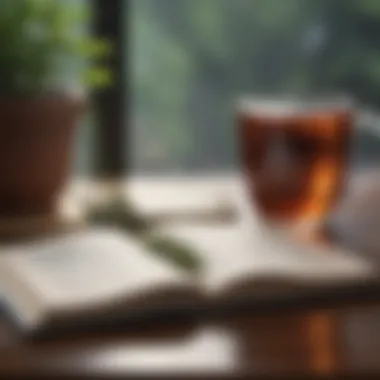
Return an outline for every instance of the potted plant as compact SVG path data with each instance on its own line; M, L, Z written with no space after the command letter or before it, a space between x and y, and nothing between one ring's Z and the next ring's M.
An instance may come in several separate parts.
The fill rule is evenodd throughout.
M88 87L104 86L109 82L110 76L108 70L99 65L100 60L110 51L107 41L93 38L83 30L86 20L85 5L81 2L65 0L2 0L0 4L0 216L25 216L46 215L54 210L56 199L67 178L70 166L71 148L79 118L83 113L86 103L85 94Z

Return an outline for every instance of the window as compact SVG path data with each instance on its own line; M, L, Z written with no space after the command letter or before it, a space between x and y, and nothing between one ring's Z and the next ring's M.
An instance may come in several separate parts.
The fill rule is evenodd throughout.
M228 170L236 165L233 104L235 97L243 93L301 92L306 94L319 92L344 91L356 96L366 104L378 105L380 97L380 51L377 37L380 27L380 1L365 1L325 0L319 1L285 0L131 0L130 46L128 57L131 67L132 110L131 115L131 152L133 169L140 173L156 173ZM355 139L354 156L356 162L364 163L379 158L379 143L364 132Z

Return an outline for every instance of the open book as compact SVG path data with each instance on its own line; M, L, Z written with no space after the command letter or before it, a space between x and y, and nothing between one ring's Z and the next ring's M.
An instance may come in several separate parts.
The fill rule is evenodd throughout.
M22 246L3 249L0 258L0 283L7 310L24 330L31 331L62 324L96 320L118 314L136 316L168 310L180 312L202 305L210 305L217 300L254 290L258 278L286 278L306 282L329 282L357 280L371 275L371 268L367 262L340 252L318 252L294 245L271 247L272 252L258 243L250 248L242 235L240 226L228 227L224 225L219 227L179 227L166 231L197 247L204 261L204 271L196 276L191 276L174 267L153 253L145 251L139 242L119 231L108 229L91 229Z
M195 275L188 274L173 266L153 252L149 252L133 237L115 229L92 228L48 238L42 241L0 249L0 289L5 299L5 307L15 321L27 332L37 331L48 326L87 323L116 316L139 317L164 312L175 313L198 309L204 310L252 293L260 293L263 289L258 284L285 281L290 283L318 285L346 283L352 283L373 278L376 274L370 263L363 258L348 251L321 244L309 244L279 235L259 221L245 197L240 185L230 189L240 216L235 223L177 224L166 224L156 233L174 237L194 247L203 261L203 270Z

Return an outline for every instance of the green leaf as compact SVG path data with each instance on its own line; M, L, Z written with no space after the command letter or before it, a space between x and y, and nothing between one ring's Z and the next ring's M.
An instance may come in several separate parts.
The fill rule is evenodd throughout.
M77 53L83 55L81 56L97 59L109 56L112 51L112 47L108 40L104 39L92 39L86 38L88 39L77 39L73 44L73 48Z
M116 199L112 202L103 206L93 208L88 211L87 219L89 222L102 225L117 226L127 231L137 234L142 234L147 232L150 227L150 223L135 210L133 206L123 200Z
M88 87L95 88L101 88L106 87L112 84L112 81L113 77L111 71L106 68L102 67L93 67L85 70L83 74L83 84Z
M60 83L59 79L62 75L62 65L69 67L78 67L78 62L85 62L88 69L83 76L83 82L87 86L102 87L111 84L112 74L104 67L98 67L98 61L108 56L112 49L104 38L97 39L85 35L83 26L90 14L88 5L83 2L64 0L2 0L0 16L0 84L2 92L23 93L38 92Z
M159 236L153 233L153 224L139 214L130 203L117 199L112 202L103 206L97 207L89 210L87 216L87 220L91 223L98 225L112 226L120 228L126 232L134 235L144 243L151 253L158 255L166 260L187 271L194 272L200 271L202 267L202 263L200 257L194 248L175 239L163 236Z
M155 253L161 257L171 262L175 265L179 267L188 271L195 272L199 272L202 267L202 263L199 256L194 248L189 245L168 237L151 235L145 238L145 242L150 251Z

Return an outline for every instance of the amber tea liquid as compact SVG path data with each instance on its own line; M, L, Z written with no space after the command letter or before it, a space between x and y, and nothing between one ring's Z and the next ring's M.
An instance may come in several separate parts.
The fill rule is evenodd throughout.
M329 211L340 194L344 183L348 158L349 138L353 120L351 112L347 110L320 109L300 112L290 112L282 114L261 113L247 110L238 112L237 119L243 166L251 198L261 212L269 218L279 220L311 220L321 218Z

